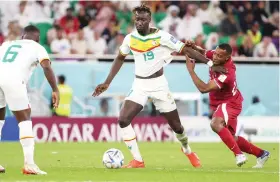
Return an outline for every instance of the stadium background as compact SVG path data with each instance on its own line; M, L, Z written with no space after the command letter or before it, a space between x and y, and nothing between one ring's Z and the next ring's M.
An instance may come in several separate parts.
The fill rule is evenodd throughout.
M112 62L125 35L134 30L132 10L135 6L140 5L142 1L0 1L1 21L0 44L5 41L12 41L20 38L22 28L29 24L34 24L41 30L40 42L50 54L54 71L57 76L62 75L66 77L66 83L69 87L69 92L62 96L67 104L71 105L70 115L60 116L50 108L51 89L43 75L42 69L38 67L31 78L28 89L32 107L33 125L36 141L41 143L54 141L63 142L77 141L82 142L107 141L121 141L117 126L117 118L119 109L123 99L130 89L134 76L134 66L132 56L128 57L127 61L104 95L95 99L91 95L96 85L104 81L110 69ZM152 25L165 30L182 40L193 39L197 44L207 49L213 49L219 43L228 42L233 48L233 54L237 67L237 76L238 86L244 97L243 111L240 117L238 133L248 138L254 142L274 143L279 141L279 1L263 2L255 2L239 1L229 2L213 0L209 2L148 1L144 2L152 9ZM184 62L184 57L174 54L174 61L164 69L170 88L176 99L182 121L185 126L192 142L217 142L221 140L210 130L208 115L208 95L201 95L195 87L188 74ZM165 121L154 109L150 101L144 109L135 120L134 127L139 141L176 141ZM3 128L2 141L18 141L18 130L17 123L11 112L7 110L7 121ZM208 67L197 63L196 68L197 72L204 80L208 80Z

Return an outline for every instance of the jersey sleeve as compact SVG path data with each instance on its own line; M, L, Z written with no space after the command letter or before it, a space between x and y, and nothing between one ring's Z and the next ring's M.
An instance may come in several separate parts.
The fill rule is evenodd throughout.
M175 51L179 53L181 52L184 46L184 43L176 39L175 37L168 33L163 31L161 31L161 45L165 46L169 48L173 51Z
M207 50L205 53L205 57L209 59L212 59L213 58L214 50Z
M130 40L130 34L126 35L126 36L123 41L122 45L120 46L119 51L123 56L127 56L130 52L131 51L130 48L129 44Z
M40 63L45 60L50 60L49 56L47 52L44 47L38 44L37 49L37 59L39 62Z

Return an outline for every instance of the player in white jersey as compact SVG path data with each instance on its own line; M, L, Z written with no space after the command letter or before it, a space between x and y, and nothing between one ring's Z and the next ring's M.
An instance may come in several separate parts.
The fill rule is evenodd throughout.
M184 53L197 60L208 64L212 66L213 62L208 60L202 55L191 48L186 46L181 42L168 33L154 28L150 28L149 24L151 20L151 10L143 4L133 10L135 17L135 23L137 31L127 35L124 40L117 57L114 61L110 72L104 83L97 86L92 96L98 96L108 88L111 82L123 64L125 58L131 51L133 54L135 62L135 73L136 77L131 90L129 94L126 98L121 110L118 122L121 129L123 139L130 150L134 158L129 164L124 166L124 168L143 168L145 165L136 142L136 135L131 125L131 122L136 115L142 110L147 101L148 97L152 98L157 110L159 110L167 120L171 128L176 133L177 139L182 143L182 150L189 159L191 163L194 167L200 167L201 165L198 156L193 152L192 152L188 143L188 139L186 132L181 124L175 102L169 89L167 80L163 74L163 66L169 63L172 59L171 53L175 51ZM219 66L215 69L221 69Z
M20 142L22 146L24 155L24 161L23 174L32 174L36 175L43 174L48 174L45 172L40 170L34 161L34 139L32 129L31 112L30 105L27 93L27 83L35 67L39 64L42 66L45 75L53 91L52 95L53 101L53 106L57 107L59 103L59 93L56 82L56 79L50 64L50 59L45 49L38 43L40 32L35 26L30 25L25 27L23 33L22 40L17 40L9 42L5 42L0 48L0 121L0 136L1 134L1 130L4 123L6 103L15 116L18 122Z

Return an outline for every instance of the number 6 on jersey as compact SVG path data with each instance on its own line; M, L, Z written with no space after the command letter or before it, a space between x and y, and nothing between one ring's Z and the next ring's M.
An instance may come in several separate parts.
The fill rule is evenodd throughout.
M17 56L18 54L18 52L16 51L12 51L13 47L14 49L19 48L23 47L20 45L11 45L7 50L2 61L3 62L13 62ZM12 56L9 56L10 55ZM11 58L8 58L9 57Z

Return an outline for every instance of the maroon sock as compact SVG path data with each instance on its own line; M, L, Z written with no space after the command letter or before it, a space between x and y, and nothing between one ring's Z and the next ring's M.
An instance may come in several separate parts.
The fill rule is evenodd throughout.
M227 146L235 155L242 154L242 153L238 145L233 136L230 132L225 126L218 134L222 140Z
M241 150L241 151L245 152L249 154L251 154L257 157L260 157L263 153L264 151L251 143L244 138L240 136L238 136L238 138L237 143L239 147Z

